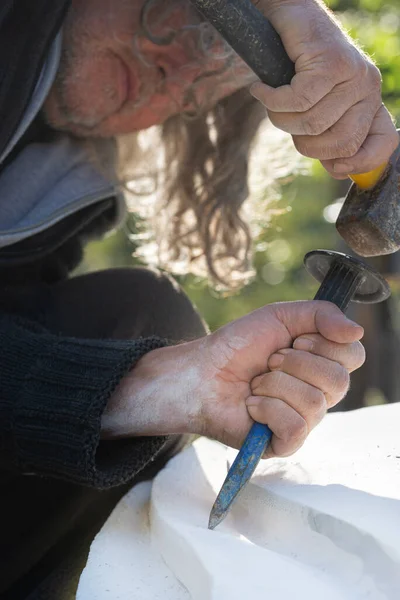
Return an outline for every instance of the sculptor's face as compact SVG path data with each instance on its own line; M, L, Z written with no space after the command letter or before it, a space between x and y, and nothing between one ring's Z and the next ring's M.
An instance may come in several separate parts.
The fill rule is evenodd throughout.
M55 128L69 131L81 136L109 136L136 131L161 123L178 112L195 112L199 108L207 107L249 82L249 71L238 58L229 53L220 39L195 12L187 0L73 0L64 26L63 53L58 75L45 104L45 114L50 124Z

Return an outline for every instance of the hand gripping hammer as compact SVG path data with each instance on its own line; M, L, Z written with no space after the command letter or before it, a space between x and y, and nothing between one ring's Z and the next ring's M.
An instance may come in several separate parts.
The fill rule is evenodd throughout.
M369 173L352 175L353 184L350 188L336 224L338 231L349 247L362 256L375 256L393 253L400 248L400 143L387 164L383 165ZM249 0L191 0L195 6L206 18L263 82L273 87L289 84L295 73L294 65L288 56L278 34L270 23Z

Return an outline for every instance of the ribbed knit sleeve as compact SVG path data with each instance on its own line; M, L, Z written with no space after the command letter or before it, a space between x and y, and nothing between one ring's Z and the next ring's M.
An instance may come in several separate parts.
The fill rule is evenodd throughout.
M145 353L165 345L165 341L155 336L131 341L77 339L57 336L26 320L0 315L0 467L20 472L51 476L104 489L130 480L154 458L166 442L166 437L148 437L106 441L100 441L100 426L102 413L111 394L121 379Z

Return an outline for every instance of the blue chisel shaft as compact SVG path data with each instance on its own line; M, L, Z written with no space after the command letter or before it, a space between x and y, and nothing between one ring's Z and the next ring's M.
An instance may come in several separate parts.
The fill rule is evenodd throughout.
M246 483L251 477L260 460L267 448L272 437L272 432L267 425L255 422L251 428L244 442L242 447L230 469L211 512L209 524L209 529L214 529L224 518L230 506Z

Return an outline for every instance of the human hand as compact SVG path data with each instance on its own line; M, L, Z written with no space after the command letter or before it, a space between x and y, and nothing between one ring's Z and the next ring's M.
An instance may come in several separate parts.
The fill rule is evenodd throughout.
M207 365L204 369L204 383L213 382L212 389L203 398L196 431L237 448L241 446L254 420L268 425L274 434L266 456L286 456L292 454L302 445L308 434L321 420L329 408L337 404L346 394L349 384L349 373L362 365L365 357L364 349L359 341L363 334L362 328L346 318L335 305L323 301L283 303L269 305L225 326L207 338Z
M108 405L103 422L103 435L107 437L138 435L158 435L176 433L194 433L208 436L234 447L240 447L254 420L268 424L274 434L268 455L288 455L300 447L309 432L322 418L328 408L335 405L346 393L349 381L349 372L359 367L364 359L364 351L359 341L363 333L362 328L348 320L336 306L326 302L312 301L269 305L227 325L207 337L180 345L155 350L145 355L131 373L122 382ZM309 350L303 349L307 339L313 344ZM278 357L284 358L278 367Z
M382 102L380 72L370 59L357 49L324 6L316 0L261 0L254 2L259 10L269 19L281 37L288 55L295 64L296 74L290 84L275 89L260 83L253 84L250 91L266 108L271 122L278 128L291 134L297 150L305 156L318 159L329 173L337 179L344 179L350 174L369 172L387 161L399 143L398 135L389 113Z

